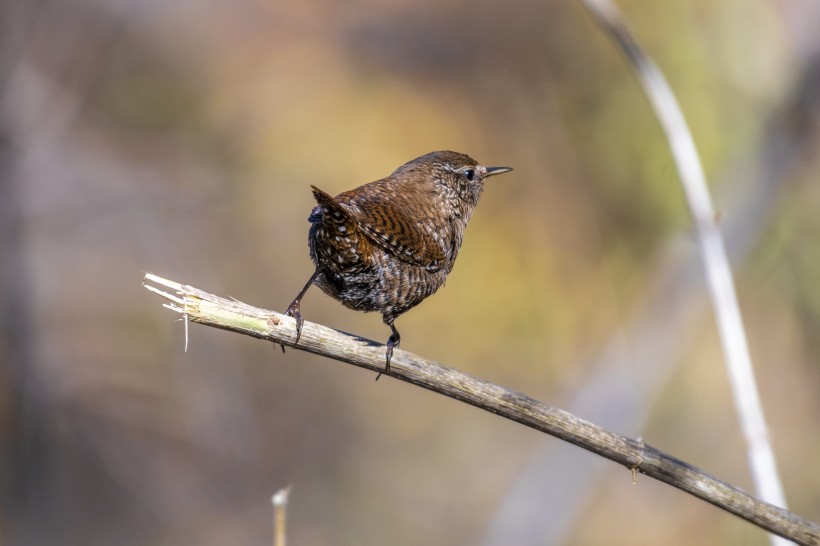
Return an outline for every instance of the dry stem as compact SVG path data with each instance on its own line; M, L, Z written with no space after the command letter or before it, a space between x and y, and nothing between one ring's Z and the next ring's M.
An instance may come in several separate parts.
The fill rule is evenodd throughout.
M689 493L771 532L801 544L820 545L820 526L783 509L757 499L737 488L644 443L609 431L560 409L549 406L523 394L458 371L402 350L395 350L389 376L456 399L561 439ZM224 298L147 273L144 282L146 289L170 301L163 306L186 316L191 321L271 341L378 372L384 371L384 345L370 340L305 321L299 345L295 347L295 322L291 317ZM175 292L170 293L155 284Z

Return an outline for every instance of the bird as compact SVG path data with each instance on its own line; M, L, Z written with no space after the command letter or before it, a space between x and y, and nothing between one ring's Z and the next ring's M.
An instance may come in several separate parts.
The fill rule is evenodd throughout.
M394 320L439 290L452 270L462 244L465 229L478 203L487 178L511 171L511 167L485 167L467 155L451 151L434 151L407 162L385 178L362 185L333 197L315 186L311 186L316 205L309 214L308 247L315 271L284 313L296 320L296 345L300 339L304 321L301 311L301 301L310 286L315 284L326 294L353 310L367 312L378 311L391 332L386 344L384 373L389 373L394 348L399 347L401 339Z

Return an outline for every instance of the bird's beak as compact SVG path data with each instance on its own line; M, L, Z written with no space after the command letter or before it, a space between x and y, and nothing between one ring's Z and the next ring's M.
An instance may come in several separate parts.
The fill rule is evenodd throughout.
M486 167L486 177L492 176L512 171L513 169L509 167Z

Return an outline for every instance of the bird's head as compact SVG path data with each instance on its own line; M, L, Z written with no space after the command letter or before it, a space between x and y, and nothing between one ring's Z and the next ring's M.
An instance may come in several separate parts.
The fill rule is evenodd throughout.
M398 168L394 175L430 177L437 185L442 186L446 194L456 197L470 206L476 207L485 181L488 177L512 171L511 167L485 167L467 155L451 151L435 151L427 154L413 160Z

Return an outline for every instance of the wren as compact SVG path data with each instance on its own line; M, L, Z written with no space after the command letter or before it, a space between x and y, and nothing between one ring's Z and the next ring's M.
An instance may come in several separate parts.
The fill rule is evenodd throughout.
M401 337L394 323L397 317L419 304L442 286L453 267L463 241L464 231L479 200L486 178L513 170L508 167L484 167L466 155L450 151L439 151L426 154L403 165L386 178L360 186L333 197L311 185L316 204L308 218L310 225L308 238L310 255L316 270L285 312L296 319L296 344L300 338L304 320L300 311L301 300L312 283L348 308L365 312L378 311L392 332L387 341L385 373L389 372L393 349L399 346Z

